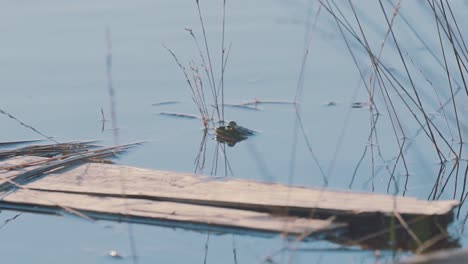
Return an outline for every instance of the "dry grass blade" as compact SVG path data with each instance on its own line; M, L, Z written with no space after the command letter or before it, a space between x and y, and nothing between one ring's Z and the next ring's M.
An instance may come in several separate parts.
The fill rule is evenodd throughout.
M396 210L394 213L394 215L398 220L403 228L406 230L413 240L417 243L417 244L419 248L422 244L421 240L418 237L411 229L408 224L403 218Z
M45 134L34 127L24 122L17 117L2 109L0 109L0 114L2 114L12 119L24 127L25 127L28 129L29 129L39 135L55 143L60 144L56 140L49 136L45 135Z
M448 1L427 0L424 4L428 7L428 15L432 16L434 23L431 36L425 37L417 24L409 22L404 16L406 10L400 5L402 1L386 1L388 5L384 5L381 0L377 2L381 10L381 17L384 26L381 32L382 42L375 46L372 29L364 18L363 10L351 0L347 1L348 5L332 0L320 0L319 2L333 18L360 74L369 95L371 134L368 142L371 148L366 147L356 169L366 156L371 156L372 170L372 181L378 172L386 169L390 175L387 187L387 192L392 182L398 192L400 183L397 176L402 168L405 175L403 195L407 189L409 171L406 155L411 146L418 146L411 141L423 132L433 148L442 168L435 182L431 195L433 199L440 197L451 181L454 185L452 197L457 197L459 168L458 162L463 160L463 113L461 105L464 99L458 94L463 88L468 91L466 81L468 58L468 51L456 17ZM397 152L390 160L383 157L377 134L383 124L377 125L377 120L371 115L380 113L375 106L384 104L389 123L393 130ZM409 29L411 33L426 49L428 56L440 69L428 69L425 61L418 61L417 54L412 51L408 40L401 37L405 34L401 27ZM355 54L357 50L365 53L371 63L371 74L365 77L364 65L360 65ZM440 120L430 113L432 109L443 114L444 119ZM445 163L451 161L450 154L455 158L451 169L445 170ZM389 58L392 54L398 60L399 65L394 67ZM446 80L445 85L440 86L438 78ZM408 137L411 128L415 130L415 136ZM357 48L350 46L350 39L357 44ZM414 118L411 125L407 120L408 116ZM376 167L379 158L384 166ZM426 90L427 84L433 88L432 92ZM434 38L437 45L430 45ZM463 189L460 201L465 194ZM375 93L378 88L381 94ZM401 19L404 24L397 23ZM374 46L379 49L375 53ZM438 45L441 51L436 51Z
M58 168L64 168L89 161L91 159L102 158L112 156L119 152L123 152L139 143L130 144L106 148L94 150L84 151L79 152L65 158L57 160L54 160L41 167L19 174L15 176L13 182L19 184L23 184L36 178L41 176L42 174ZM10 180L0 185L0 191L6 191L14 187L11 180Z
M51 157L59 155L67 155L98 147L96 145L90 144L94 141L90 141L88 142L75 142L61 143L49 145L35 145L29 146L22 148L17 149L7 150L0 151L0 160L3 159L15 156L24 155L30 155L46 157Z
M183 73L192 93L192 99L196 105L202 117L202 121L205 129L208 129L210 124L215 127L216 122L224 123L224 88L225 84L224 76L231 46L226 47L225 42L226 3L224 0L222 6L222 24L221 47L220 57L221 61L220 66L220 75L219 82L217 85L213 67L212 52L209 47L207 33L201 7L199 1L195 1L202 34L202 41L199 41L196 35L191 28L185 28L192 38L198 51L201 62L190 61L187 69L179 60L173 51L164 45L164 47L172 56ZM205 93L204 83L206 83L211 93L210 103L208 102ZM207 110L210 104L214 109ZM215 121L214 115L218 120Z
M17 145L30 143L42 141L40 140L22 140L18 141L12 141L0 142L0 147L5 147Z
M114 141L114 145L119 145L119 129L117 123L116 105L115 94L115 90L113 85L112 70L112 45L111 32L108 27L106 30L106 42L107 46L106 59L106 70L107 88L109 96L110 109L111 115L111 119Z
M174 52L163 44L163 46L171 55L184 75L187 83L189 87L192 94L192 99L196 105L199 112L202 117L204 127L208 129L208 124L210 119L209 116L204 97L203 84L199 75L196 67L191 67L192 75L193 79L192 81L187 70L182 64Z

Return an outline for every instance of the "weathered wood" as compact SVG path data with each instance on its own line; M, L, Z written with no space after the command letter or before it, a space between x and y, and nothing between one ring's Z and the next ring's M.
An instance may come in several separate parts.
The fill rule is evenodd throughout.
M440 251L429 254L421 255L410 257L398 263L401 264L463 264L468 263L468 249L460 249L458 250L450 250Z
M168 202L155 201L140 199L129 199L109 197L103 197L55 192L24 190L19 190L4 195L0 202L0 207L12 209L28 208L32 212L40 205L39 212L45 207L52 209L71 208L85 214L92 213L92 217L99 219L107 219L113 215L115 221L119 217L126 217L128 221L148 220L171 221L242 229L300 235L308 235L322 233L342 228L346 225L330 221L291 217L273 217L269 214L250 211Z
M0 208L40 211L67 209L82 211L102 219L117 217L126 221L137 221L144 219L203 225L265 231L288 232L299 234L307 233L309 229L315 233L341 227L345 221L348 228L338 236L330 236L326 239L345 245L358 245L365 248L386 249L393 247L409 250L415 250L421 242L427 241L431 238L446 233L445 229L452 220L454 207L458 205L458 201L428 201L407 197L300 187L235 179L217 178L185 173L151 170L111 164L91 163L70 166L66 159L59 163L43 158L33 158L49 162L39 168L23 168L23 172L15 176L10 172L0 171L0 180L6 174L10 180L0 185L0 189L10 191L3 192L4 198L0 197ZM445 248L458 246L449 237L445 237L437 245ZM0 168L6 164L17 164L21 158L0 161ZM19 187L10 183L11 179L22 184L21 190L10 193ZM328 219L332 216L338 224L333 226L329 221L309 219ZM392 246L388 241L391 237L398 238ZM37 176L35 172L47 173L45 177ZM119 205L127 202L125 212ZM168 208L177 209L175 215ZM292 226L285 228L285 218L287 224ZM147 206L152 209L138 209ZM311 222L305 221L307 217Z
M324 213L338 215L350 214L354 215L382 213L392 215L396 212L402 215L445 215L450 213L454 207L458 205L458 201L453 200L445 201L431 201L419 200L415 198L367 193L361 193L299 187L292 187L280 184L266 183L235 179L217 179L210 177L191 174L152 170L117 165L101 164L94 163L80 166L59 174L52 174L40 180L30 183L26 187L41 190L52 190L66 192L113 196L122 196L122 186L124 186L124 196L135 198L155 199L196 204L246 209L260 211L283 210L296 211L301 214L308 215L315 213Z

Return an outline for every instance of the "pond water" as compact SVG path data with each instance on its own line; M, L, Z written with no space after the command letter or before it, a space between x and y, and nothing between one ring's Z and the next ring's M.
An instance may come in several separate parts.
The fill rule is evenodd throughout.
M50 0L38 2L3 2L0 14L0 108L58 141L99 139L106 145L114 144L112 122L101 123L101 108L107 120L111 118L106 73L106 28L111 32L112 54L112 72L119 143L146 141L143 145L133 149L116 160L119 164L174 171L191 172L246 179L311 186L370 191L428 198L441 169L435 146L424 132L416 132L420 126L404 103L415 96L413 91L400 95L394 90L389 89L402 129L395 133L392 125L395 115L378 89L374 99L380 113L374 131L372 125L377 115L366 105L370 99L365 85L372 77L372 65L364 48L348 34L347 39L364 77L364 83L332 15L316 1L226 1L226 46L231 45L224 80L225 103L236 104L250 100L291 102L295 98L297 87L301 88L299 110L290 104L258 104L258 110L225 107L225 118L258 132L255 136L225 149L225 156L215 151L221 146L215 141L212 132L207 135L205 167L197 169L195 162L204 135L201 120L167 117L159 113L166 112L199 115L183 74L163 44L172 50L185 66L191 61L200 61L196 46L185 28L191 28L203 44L196 1L130 1L116 0L65 2ZM446 112L436 113L440 104L450 99L446 70L439 63L442 57L434 15L425 1L403 2L393 27L413 78L408 78L391 35L386 37L388 26L377 1L356 2L355 8L372 51L377 55L383 39L387 39L380 59L407 90L414 82L427 113L436 115L433 122L440 132L435 135L440 151L448 159L441 183L448 179L447 187L437 193L437 198L463 199L465 194L462 189L466 166L466 150L462 148L456 177L449 174L454 164L448 145L458 152L460 143L453 107L449 105ZM334 250L338 245L323 241L297 243L292 251L280 249L291 244L280 237L266 238L227 234L223 235L135 224L131 226L139 263L261 263L268 260L274 263L375 263L377 256L372 250ZM1 227L1 258L10 263L132 263L128 225L108 222L90 222L71 216L61 217L24 213ZM217 80L220 76L222 21L222 1L200 1ZM466 119L467 99L452 51L448 60L454 90L459 89L456 100L461 138L467 135ZM2 114L0 141L35 139L41 136ZM463 15L468 7L464 1L454 1L451 5L461 31L468 29L468 19ZM462 231L466 211L463 207L451 231L466 246L466 237ZM356 21L347 0L336 2L357 31ZM402 137L406 138L405 167L400 158L394 168ZM302 85L298 85L305 45L309 47ZM0 214L0 223L15 216L19 212L5 211ZM387 15L391 18L394 6L382 0ZM379 252L382 261L393 259L393 252ZM123 258L108 257L111 250L117 251ZM152 105L164 101L179 101L175 104ZM418 120L425 119L413 104ZM229 161L230 170L225 170L225 158ZM446 135L448 147L440 135Z

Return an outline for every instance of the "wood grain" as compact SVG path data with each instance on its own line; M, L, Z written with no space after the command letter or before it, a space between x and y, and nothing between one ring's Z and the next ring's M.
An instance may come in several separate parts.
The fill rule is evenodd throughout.
M119 196L123 194L122 185L126 196L137 198L156 199L196 204L256 210L266 210L270 208L285 208L314 212L326 211L337 215L346 214L376 213L392 214L396 212L407 215L444 215L450 213L454 207L458 205L458 201L453 200L441 201L433 201L419 200L415 198L367 193L337 191L326 189L295 187L277 184L235 179L218 179L193 174L143 169L125 166L93 163L80 166L69 171L58 174L53 174L27 185L27 187L39 190L50 190L88 194Z
M39 206L60 209L63 207L71 208L84 214L91 213L95 213L91 216L98 219L109 219L105 217L111 215L129 218L143 218L164 221L175 221L196 224L212 225L222 227L236 228L268 232L295 234L297 235L304 234L308 235L341 228L345 226L344 224L332 223L331 221L300 218L294 217L273 217L268 214L242 210L221 208L215 207L137 199L105 197L100 197L78 194L25 190L17 190L17 191L4 195L0 202L0 206L7 206L14 209L14 205L33 205L29 209L34 211L34 206Z

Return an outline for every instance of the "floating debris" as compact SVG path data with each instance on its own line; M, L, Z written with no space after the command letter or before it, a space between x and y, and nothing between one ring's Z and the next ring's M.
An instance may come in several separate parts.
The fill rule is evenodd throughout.
M293 105L297 103L293 101L277 100L262 100L254 99L243 103L243 105L251 105L268 104L282 104Z
M103 108L101 108L101 120L100 120L102 125L101 126L101 133L104 132L105 128L105 125L108 120L106 119Z
M224 106L228 107L244 109L249 110L257 111L261 111L263 109L256 107L258 106L253 106L242 104L224 104Z
M7 218L1 226L0 224L0 229L2 228L12 221L16 220L18 217L22 215L22 213L18 213L20 214L17 214L14 216L8 219Z
M109 120L107 119L106 119L103 108L101 107L100 111L101 115L101 120L99 121L105 122Z
M230 121L227 126L221 126L217 128L216 129L216 138L218 142L222 143L226 143L231 147L235 145L237 143L246 139L250 136L255 135L255 132L251 130L238 125L235 121Z
M325 102L325 103L321 105L324 106L331 107L332 106L336 106L338 103L335 101L327 101L329 102Z
M109 257L110 255L110 257L119 259L124 258L117 252L119 251L114 250L110 250L108 254Z
M369 103L365 102L355 102L351 104L351 107L354 108L361 108L368 107L369 105Z
M59 169L66 169L80 164L92 162L98 162L102 164L109 164L104 159L126 151L130 148L141 143L131 143L129 144L97 149L95 148L97 147L87 148L80 145L80 149L70 153L67 153L56 152L53 147L60 144L41 146L45 149L51 149L49 154L41 149L41 155L34 155L35 153L26 152L26 154L37 156L36 157L35 161L15 162L12 166L11 162L6 162L4 166L0 166L0 179L0 192L9 190L13 188L17 188L21 185L42 176L44 174ZM25 169L14 174L14 180L7 179L8 173L18 169ZM74 144L68 144L73 148ZM11 155L7 157L13 157L17 155ZM38 158L40 157L51 157L47 158Z
M193 119L200 119L200 117L194 115L178 113L166 112L160 112L159 115L163 115L164 116L180 118Z
M178 104L182 102L178 101L160 101L162 102L157 102L152 104L152 106L160 106L167 105Z

